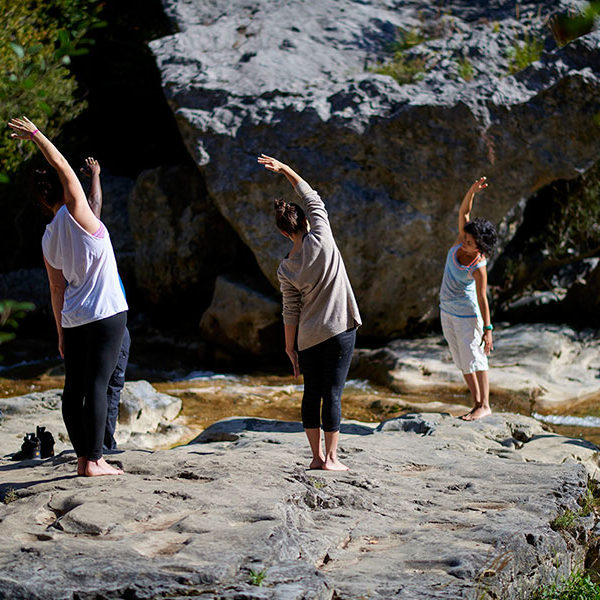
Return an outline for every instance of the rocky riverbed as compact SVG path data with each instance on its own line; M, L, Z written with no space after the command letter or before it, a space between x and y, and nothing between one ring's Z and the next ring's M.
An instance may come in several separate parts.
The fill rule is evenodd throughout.
M598 469L596 446L550 433L532 418L499 413L482 422L466 423L445 414L412 415L375 424L343 423L340 454L352 471L339 473L305 470L310 458L299 422L236 417L212 425L190 444L162 451L129 450L108 458L125 469L125 477L88 479L75 476L75 456L68 450L51 459L16 463L1 459L0 535L5 547L0 559L0 597L19 599L106 598L339 598L479 598L486 592L498 599L523 598L540 583L553 580L584 560L595 519L585 515L579 504L586 494L589 475ZM569 529L559 530L550 523L568 510L577 516Z
M545 412L574 407L600 395L600 342L596 332L591 330L578 332L566 326L550 324L531 324L508 327L498 326L494 334L494 350L490 357L490 385L492 392L509 399L514 407L527 412ZM442 335L431 335L410 340L398 339L381 348L373 350L357 350L353 363L354 373L390 387L398 392L405 393L420 391L434 393L441 389L465 389L463 376L453 363L448 346Z

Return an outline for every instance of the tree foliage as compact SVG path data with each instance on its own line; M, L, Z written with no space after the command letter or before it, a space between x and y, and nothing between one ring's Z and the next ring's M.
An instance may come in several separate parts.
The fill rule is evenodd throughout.
M13 117L26 114L52 138L64 124L79 114L85 107L85 102L77 96L77 84L69 69L71 57L87 52L92 40L85 37L90 29L106 25L98 16L102 6L97 0L36 0L30 1L0 0L0 13L3 17L3 26L0 30L0 62L3 67L0 73L0 117L4 123ZM7 133L0 138L0 183L7 183L20 164L31 157L34 150L30 143L16 144Z

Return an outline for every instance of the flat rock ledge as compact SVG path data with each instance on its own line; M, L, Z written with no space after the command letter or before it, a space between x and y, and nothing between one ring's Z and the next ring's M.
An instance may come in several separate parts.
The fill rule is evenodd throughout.
M491 391L509 398L513 404L526 409L546 411L574 406L579 403L600 396L600 336L596 330L578 332L564 325L546 324L524 324L507 327L499 326L494 333L494 350L491 355L489 375ZM398 393L419 393L428 394L450 389L466 390L463 376L453 363L448 345L442 335L431 335L422 338L394 340L382 348L371 350L358 349L353 359L353 376L367 378L390 387Z
M167 448L190 438L193 434L185 424L185 419L178 418L182 405L182 399L158 392L147 380L126 382L121 395L117 428L115 435L119 448L146 449ZM58 453L72 447L61 414L62 389L52 389L41 392L34 392L21 396L0 399L0 456L12 454L19 450L26 432L35 432L37 425L45 426L48 431L52 432L56 443L54 452Z
M74 476L75 458L69 450L35 465L1 460L0 525L0 597L17 600L201 598L206 599L446 599L491 597L506 600L526 597L539 583L553 581L583 561L593 537L594 516L578 517L570 530L555 531L549 523L567 510L582 515L578 502L586 494L588 478L598 467L597 448L590 443L548 433L535 419L511 414L496 414L478 423L467 423L444 414L413 414L379 424L343 423L340 456L353 470L343 473L305 470L310 458L300 424L241 417L215 423L191 444L164 451L130 450L110 458L128 471L123 477L87 479Z

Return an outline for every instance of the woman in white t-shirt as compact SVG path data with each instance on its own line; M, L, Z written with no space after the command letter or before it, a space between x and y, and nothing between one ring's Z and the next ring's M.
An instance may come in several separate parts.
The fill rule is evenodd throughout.
M53 220L47 227L42 240L42 248L49 279L52 306L57 328L59 352L65 361L65 383L62 402L63 419L78 459L77 475L95 476L123 474L122 470L114 468L106 462L102 455L107 406L106 393L108 382L116 364L126 324L128 307L120 283L115 258L108 231L91 210L80 182L70 165L58 150L29 119L23 117L10 120L9 125L13 129L12 138L34 141L54 170L36 172L36 186L40 202L54 214Z

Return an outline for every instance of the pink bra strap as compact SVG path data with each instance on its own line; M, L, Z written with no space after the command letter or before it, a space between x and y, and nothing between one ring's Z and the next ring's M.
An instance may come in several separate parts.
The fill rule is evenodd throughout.
M101 239L102 238L104 238L105 230L105 228L101 221L98 229L93 235L93 237Z

